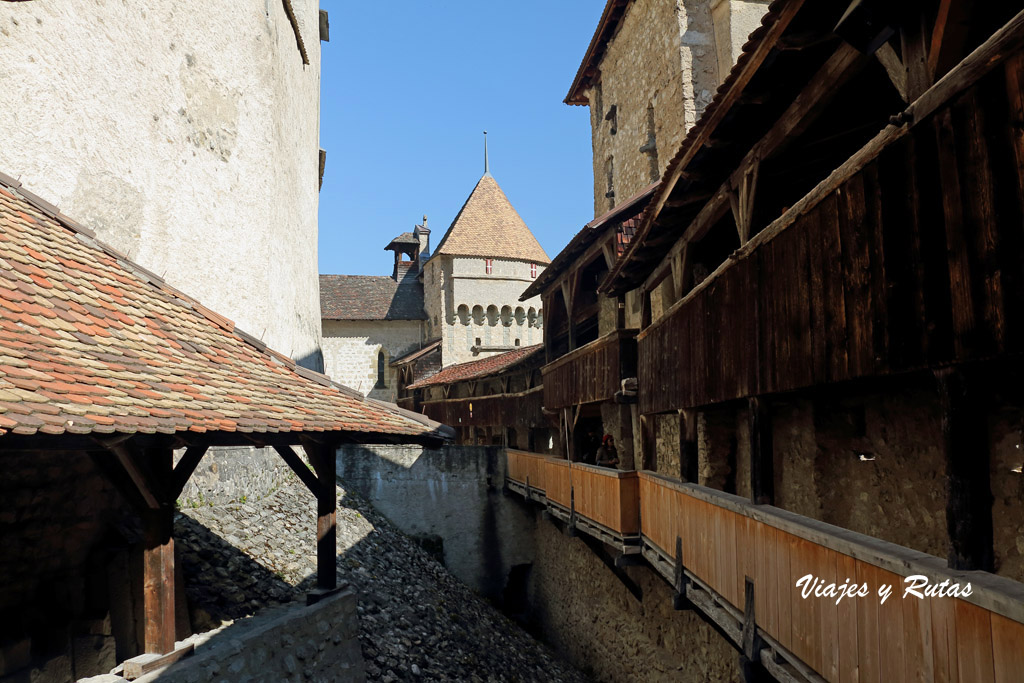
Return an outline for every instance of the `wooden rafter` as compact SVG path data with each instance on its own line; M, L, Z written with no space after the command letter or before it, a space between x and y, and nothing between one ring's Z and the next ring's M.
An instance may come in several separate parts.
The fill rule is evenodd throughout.
M964 0L940 0L935 22L929 39L927 61L928 73L932 82L940 78L962 59L966 44L971 7L971 3Z
M903 62L896 53L891 44L885 43L875 52L875 56L886 71L892 84L904 102L909 102L907 91L907 72Z
M274 448L293 472L294 472L307 488L315 495L319 489L319 482L316 476L305 464L291 446L281 446L275 445Z

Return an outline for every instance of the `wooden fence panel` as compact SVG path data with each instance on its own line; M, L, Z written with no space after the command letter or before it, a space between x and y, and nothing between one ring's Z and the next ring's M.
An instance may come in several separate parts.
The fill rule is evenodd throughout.
M616 330L553 361L543 368L544 406L551 410L586 403L611 399L621 388L622 368L632 369L635 364L635 330Z
M549 457L544 462L545 471L546 495L548 500L563 506L569 509L571 502L571 493L572 485L570 464L567 460Z

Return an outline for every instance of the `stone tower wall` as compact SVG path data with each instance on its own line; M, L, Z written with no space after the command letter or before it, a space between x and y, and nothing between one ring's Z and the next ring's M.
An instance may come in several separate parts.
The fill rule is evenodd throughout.
M492 259L492 273L486 274L484 257L459 257L441 256L434 259L428 267L442 270L445 274L439 296L427 293L427 316L433 321L438 301L444 307L439 315L444 366L475 360L501 351L473 351L477 338L484 347L514 347L517 339L520 346L528 346L542 342L542 303L539 296L520 303L519 297L533 280L529 262ZM538 276L545 267L537 263ZM426 290L432 289L428 283Z
M758 26L768 2L739 0L635 0L629 7L600 64L600 82L588 91L592 127L595 215L601 215L661 177L685 136L708 104L740 52L748 33ZM611 173L614 197L606 197Z
M25 186L93 230L103 240L276 349L312 367L320 366L320 330L317 270L317 238L320 53L317 0L291 0L310 64L304 64L282 0L120 1L0 3L0 141L0 171L19 178Z

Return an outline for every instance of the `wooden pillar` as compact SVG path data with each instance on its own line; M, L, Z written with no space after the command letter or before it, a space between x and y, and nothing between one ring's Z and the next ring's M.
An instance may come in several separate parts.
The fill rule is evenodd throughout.
M752 396L748 401L750 428L750 453L751 499L754 504L774 504L774 464L771 415L769 407L764 399Z
M679 410L679 443L680 465L680 478L685 482L698 483L698 457L696 412L691 410Z
M990 478L990 458L985 403L980 393L975 391L970 377L957 368L946 368L935 372L941 407L943 444L947 471L947 497L946 516L949 539L948 564L951 569L993 571L994 565L992 506L993 499Z
M657 444L656 415L640 415L641 443L641 463L644 470L657 471Z
M158 507L150 507L141 512L144 530L143 565L144 652L148 654L165 654L174 650L176 633L175 614L175 584L173 528L173 502L168 499L162 486L169 486L172 479L173 451L168 448L146 450L142 455L146 462L137 462L138 471L151 473L150 488L158 502Z
M307 452L317 474L317 588L323 591L333 591L337 586L337 523L336 460L334 449L325 445L306 446Z

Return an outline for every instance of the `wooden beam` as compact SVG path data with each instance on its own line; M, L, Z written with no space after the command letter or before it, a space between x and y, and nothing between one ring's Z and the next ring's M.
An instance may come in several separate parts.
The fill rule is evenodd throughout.
M322 591L333 591L337 586L337 487L336 456L333 448L328 446L308 444L305 449L316 471L319 485L316 490L317 504L317 588Z
M189 446L174 469L172 475L170 487L170 498L177 499L180 495L192 474L207 451L208 446Z
M947 368L935 372L941 408L943 445L946 460L947 488L946 518L949 539L948 564L951 569L994 571L994 560L992 508L993 500L990 477L991 464L984 396L986 392L981 385L959 369Z
M174 650L176 632L173 521L174 508L165 499L162 506L148 510L142 516L144 529L143 572L144 652L154 654L165 654ZM172 476L173 453L170 448L148 449L144 454L155 479L167 481Z
M774 463L771 415L766 402L760 397L750 397L748 401L750 428L750 475L751 501L756 504L774 504Z
M932 82L940 78L961 60L964 54L968 32L971 9L971 3L964 0L940 0L933 28L930 36L927 57L928 73Z
M601 244L602 252L606 265L610 269L614 266L616 258L614 246L614 232L612 240L606 241Z
M690 410L679 410L679 436L680 442L679 446L680 458L680 477L684 482L698 483L698 454L697 431L697 412Z
M925 25L926 19L923 12L918 11L901 29L901 49L906 76L907 101L912 103L932 86L934 82L928 64L928 31Z
M875 56L881 64L888 75L891 82L904 102L909 102L907 91L907 72L903 62L896 53L893 47L889 43L885 43L875 52Z
M320 487L317 477L301 459L291 446L284 445L284 446L275 445L274 448L286 463L310 491L316 496Z
M109 450L113 453L116 459L135 486L136 491L150 510L159 510L161 506L159 493L142 468L145 467L138 460L139 454L131 452L125 444L109 445Z
M735 170L693 220L662 262L648 277L645 284L662 277L672 258L683 249L686 244L700 240L730 209L732 188L746 187L748 191L742 204L743 216L752 213L757 176L762 161L782 151L813 124L841 89L843 84L859 72L869 63L871 58L864 55L848 44L843 43L814 75L772 127L748 152L738 164ZM753 229L748 226L747 235L748 240ZM741 206L737 203L737 213Z

